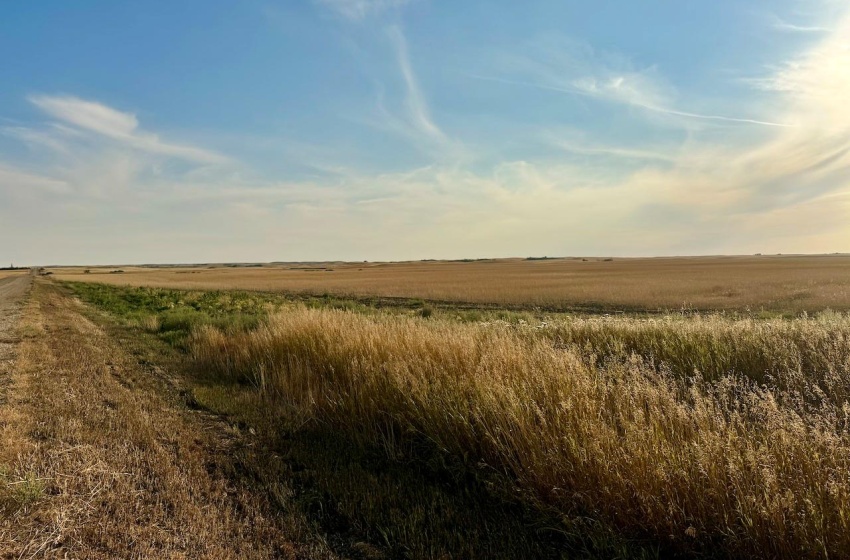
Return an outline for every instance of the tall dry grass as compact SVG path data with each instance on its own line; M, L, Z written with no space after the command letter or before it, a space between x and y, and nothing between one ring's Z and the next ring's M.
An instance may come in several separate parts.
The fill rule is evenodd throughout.
M610 358L620 359L626 356L637 355L682 377L697 375L702 380L717 380L731 373L740 374L753 381L784 393L791 391L809 401L819 402L824 399L838 405L850 399L850 321L843 313L823 312L811 318L807 316L793 320L728 319L720 315L692 316L684 317L673 315L645 319L594 317L551 324L542 331L558 345L579 347L586 355L595 355L599 364Z
M850 549L850 410L846 400L850 379L850 318L840 315L790 321L734 321L717 317L685 320L584 319L537 328L504 324L465 324L391 316L364 316L340 311L303 309L277 314L254 332L228 335L208 326L195 333L191 346L200 368L217 375L251 381L267 394L271 404L338 431L363 444L383 446L389 453L408 454L430 449L460 457L470 466L485 466L507 477L528 500L562 514L565 531L595 529L659 543L666 550L733 556L804 558L845 556Z

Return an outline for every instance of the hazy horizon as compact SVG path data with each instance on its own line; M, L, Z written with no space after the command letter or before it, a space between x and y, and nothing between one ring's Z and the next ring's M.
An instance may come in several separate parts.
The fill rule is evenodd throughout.
M476 1L459 6L427 0L307 0L286 5L265 2L87 3L86 8L53 0L0 7L0 48L13 55L0 60L4 82L0 102L0 263L71 265L442 260L551 256L598 257L843 253L850 250L850 18L850 8L833 0L723 1L705 4L536 2L532 5Z
M624 260L679 259L743 259L757 257L769 258L773 257L802 258L831 257L849 257L850 253L842 252L830 253L769 253L735 254L653 255L622 256L618 255L561 255L497 256L442 258L431 258L388 260L274 260L252 261L183 261L161 262L68 262L42 263L32 262L0 264L0 270L9 270L9 265L22 270L35 267L54 268L72 268L161 267L237 266L308 264L396 264L434 262L512 261L575 260L586 259L590 261L611 259Z

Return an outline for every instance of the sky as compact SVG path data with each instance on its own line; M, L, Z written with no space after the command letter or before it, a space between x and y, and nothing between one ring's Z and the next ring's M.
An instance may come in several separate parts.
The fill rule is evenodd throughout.
M0 3L0 263L27 265L368 260L550 256L636 256L850 252L850 5L834 0L599 1L427 0L202 0L128 2L43 0Z

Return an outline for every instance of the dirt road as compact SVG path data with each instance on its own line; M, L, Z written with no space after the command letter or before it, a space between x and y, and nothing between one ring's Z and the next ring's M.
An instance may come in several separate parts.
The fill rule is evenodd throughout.
M240 458L255 452L252 441L224 421L186 406L177 373L152 364L132 340L118 342L86 314L86 308L51 282L24 277L0 281L2 330L16 362L0 370L0 396L0 473L0 559L41 558L211 558L279 558L329 560L337 558L307 521L286 507L289 488L277 484L277 494L261 490L246 473Z
M17 275L0 279L0 342L4 338L8 336L8 332L19 316L21 302L31 286L32 280L32 276L28 275ZM2 355L2 346L0 346L0 355Z
M0 279L0 403L5 402L5 389L9 381L9 373L12 367L15 350L18 340L15 330L16 325L19 319L22 302L29 290L32 282L32 277L28 275L19 275Z
M15 301L24 295L31 284L32 276L28 274L20 274L0 279L0 310L9 301Z

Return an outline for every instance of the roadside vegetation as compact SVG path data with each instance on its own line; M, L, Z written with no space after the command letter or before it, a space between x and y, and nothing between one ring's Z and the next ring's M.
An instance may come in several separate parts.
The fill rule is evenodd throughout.
M317 475L307 485L321 496L315 508L401 557L432 557L468 546L460 556L472 556L490 546L506 557L564 555L749 557L840 558L850 547L850 316L835 312L766 319L748 314L734 315L682 313L651 317L496 315L486 311L473 321L448 309L422 313L426 303L382 311L358 302L292 302L278 295L186 292L74 284L74 291L138 328L151 330L186 351L199 379L192 396L200 405L245 421L288 450L289 458ZM495 543L474 525L458 525L460 519L485 514L514 540ZM194 320L177 328L165 315L187 312Z
M158 339L138 330L117 327L92 308L77 304L57 285L37 278L15 328L6 334L16 336L14 362L0 361L0 559L77 558L104 560L119 558L295 559L330 560L338 558L302 514L285 501L275 502L274 495L287 496L287 480L283 477L276 486L277 494L257 489L255 481L244 471L245 456L252 455L256 442L218 417L185 407L175 351Z
M194 328L204 325L212 325L225 332L230 333L252 329L259 325L260 320L286 303L283 297L237 292L191 292L151 288L116 288L98 284L74 283L70 285L76 295L119 318L127 325L158 334L164 340L178 347L182 345Z
M232 335L253 331L269 317L266 309L290 310L300 308L331 309L366 315L394 314L418 318L427 304L415 300L397 308L380 310L366 303L327 296L294 301L272 294L212 292L107 287L95 284L65 283L79 298L105 312L114 326L110 332L147 367L157 367L167 361L169 370L177 367L175 362L188 362L191 387L184 399L189 408L207 410L223 417L237 431L254 440L251 453L241 453L229 475L239 480L251 480L255 490L268 495L284 514L295 508L300 515L311 520L335 552L348 558L593 558L602 549L615 556L625 549L654 558L654 551L615 539L598 543L581 535L567 538L556 516L531 506L489 473L470 473L461 460L436 456L422 462L400 461L377 446L364 446L318 422L304 422L304 417L271 403L266 394L244 379L227 379L199 370L191 352L192 333L211 327ZM188 316L192 320L183 322L165 320L167 316ZM468 322L481 315L476 313L460 319Z

